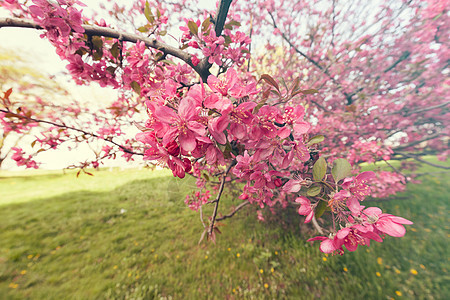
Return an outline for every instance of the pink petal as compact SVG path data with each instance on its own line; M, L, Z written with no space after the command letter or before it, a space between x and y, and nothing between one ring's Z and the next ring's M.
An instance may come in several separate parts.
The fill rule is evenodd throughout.
M304 223L309 223L312 219L314 215L314 211L311 210L311 211L306 218Z
M319 248L323 253L331 253L337 249L335 245L333 240L328 238L325 240L323 240Z
M186 133L188 134L180 134L178 138L179 138L179 142L182 149L188 152L190 152L194 150L197 144L195 138L192 134Z
M402 225L395 223L388 219L384 218L381 219L380 218L376 224L375 222L375 227L382 232L394 237L402 237L406 234L406 230Z
M162 107L158 107L155 112L155 116L162 122L169 124L172 124L176 122L179 118L179 116L171 109L165 106L160 106Z

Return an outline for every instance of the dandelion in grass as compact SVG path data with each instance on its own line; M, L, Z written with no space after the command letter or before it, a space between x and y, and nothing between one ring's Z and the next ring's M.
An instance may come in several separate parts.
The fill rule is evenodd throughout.
M271 273L274 273L274 268L271 268L270 272L271 270Z
M420 268L422 269L426 269L426 267L422 264L420 264Z
M18 284L14 283L10 283L9 286L11 288L16 289L18 286Z
M266 288L266 290L269 286L266 282L264 285L264 288Z
M399 269L395 268L395 272L396 274L400 274L401 272Z
M231 248L226 249L230 252L231 250Z
M410 228L411 231L416 232L418 231L414 228Z
M275 251L274 254L277 255L278 255L278 251Z
M237 253L236 256L238 259L240 257L240 253Z
M380 265L384 264L383 263L383 259L380 257L377 258L377 263Z
M32 256L31 254L27 256L28 259L32 259L33 258L33 254Z
M343 269L344 272L348 272L348 270L345 266Z
M26 270L22 270L20 273L22 275L24 275L28 272Z
M264 272L264 271L265 270L261 269L259 270L262 275Z
M327 260L327 259L328 258L324 257L322 258L325 263Z
M402 295L401 291L395 291L395 294L400 297L401 295L402 297Z
M128 273L128 277L131 277L133 275L130 273Z
M418 271L414 269L410 269L410 273L414 275L417 275L418 273Z
M119 267L116 265L114 265L113 268L115 270Z
M205 259L208 259L208 255L205 255Z
M236 289L233 288L232 291L234 293L236 293Z
M379 277L381 277L381 273L380 272L376 272L376 276Z

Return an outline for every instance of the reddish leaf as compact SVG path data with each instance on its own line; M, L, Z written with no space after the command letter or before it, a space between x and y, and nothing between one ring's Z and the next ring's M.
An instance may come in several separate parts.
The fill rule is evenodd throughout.
M262 76L261 74L261 79L259 80L263 80L274 87L279 91L279 86L275 80L269 75L267 74L263 74Z

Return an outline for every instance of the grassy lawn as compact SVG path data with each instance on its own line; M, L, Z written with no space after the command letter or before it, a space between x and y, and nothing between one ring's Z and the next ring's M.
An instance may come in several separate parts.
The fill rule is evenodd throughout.
M317 244L311 245L304 241L315 233L300 225L304 219L289 210L276 217L268 216L269 221L263 223L256 220L254 209L248 207L233 218L223 222L222 233L216 243L198 243L202 228L198 214L188 209L184 203L184 196L194 185L192 179L178 180L166 171L133 170L97 171L94 177L82 175L77 179L74 173L42 172L0 173L0 299L158 299L162 298L185 299L410 299L449 299L449 251L447 246L449 237L449 175L438 174L422 178L423 184L409 186L408 191L400 195L402 200L378 203L382 209L412 220L415 224L407 227L406 237L399 239L387 237L382 244L375 243L371 246L343 256L326 256L319 252ZM235 205L231 199L224 199L223 206Z

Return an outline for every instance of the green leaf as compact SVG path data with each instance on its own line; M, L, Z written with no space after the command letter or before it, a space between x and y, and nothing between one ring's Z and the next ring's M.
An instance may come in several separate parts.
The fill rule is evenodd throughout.
M211 23L210 22L210 18L208 18L204 20L202 24L202 33L205 33L206 31L209 27Z
M267 100L267 98L263 98L257 105L254 109L253 112L255 114L257 113L262 106L264 106Z
M305 95L309 94L313 94L318 93L318 90L314 89L308 89L306 90L301 90L300 92Z
M149 28L146 26L142 26L137 29L140 33L141 32L144 33L149 31Z
M346 159L342 158L338 158L333 162L333 166L331 172L334 179L336 183L343 179L347 177L351 174L351 169L352 169L351 165Z
M318 182L322 180L324 177L326 173L327 168L327 164L324 158L322 157L320 157L316 162L313 167L313 175L314 181Z
M144 14L146 18L151 24L154 23L155 20L153 15L150 9L150 7L148 1L146 1L144 12Z
M226 158L227 159L232 157L231 154L232 149L231 145L227 140L227 144L225 146L224 152L223 150L224 158Z
M115 75L114 74L116 70L116 67L110 66L109 65L106 69L107 73L108 71L111 75Z
M162 30L158 32L158 35L163 36L164 36L168 33L167 32L166 30Z
M274 87L279 91L280 89L279 90L279 85L277 83L271 76L267 74L263 74L262 76L261 74L261 79L259 80L263 80Z
M194 21L190 20L188 23L188 27L190 31L193 35L198 35L198 27L196 23Z
M94 47L95 50L99 50L103 48L103 41L101 37L97 36L93 36L92 39L92 43Z
M235 20L232 20L228 22L227 25L235 26L237 27L241 26L241 23Z
M133 81L132 83L131 81L131 86L134 91L138 94L140 95L141 91L141 88L139 84L135 81Z
M321 189L322 189L320 185L315 185L317 186L311 186L307 191L307 195L311 197L314 197L320 194L321 193Z
M324 201L321 200L318 204L315 211L315 215L316 219L321 217L325 211L326 211L328 207L328 203Z
M319 143L323 141L324 141L324 136L322 135L318 135L313 137L308 141L307 146L311 146L311 145Z
M174 66L178 65L174 62L170 60L165 59L160 61L163 62L167 64L176 65Z
M119 50L119 45L117 42L113 44L110 50L112 56L117 59L119 55L120 51Z

